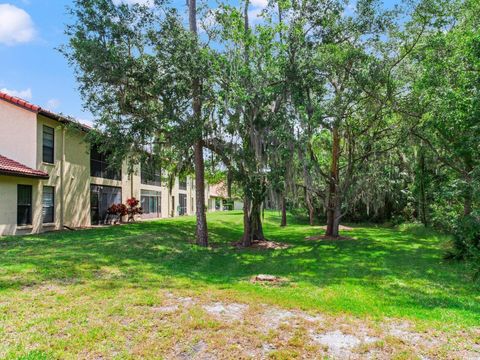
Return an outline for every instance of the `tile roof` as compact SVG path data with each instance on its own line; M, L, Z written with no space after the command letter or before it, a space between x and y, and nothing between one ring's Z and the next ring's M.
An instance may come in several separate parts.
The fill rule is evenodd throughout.
M10 159L4 156L0 155L0 174L6 175L10 175L28 177L44 178L44 179L48 178L48 174L42 171L33 169L16 161Z
M19 98L8 94L4 92L0 92L0 99L21 107L27 110L32 111L38 114L41 114L45 116L63 123L70 123L78 125L82 130L87 131L93 129L89 126L78 122L73 118L64 116L60 114L57 114L41 107L30 103L25 100Z
M7 101L11 103L22 107L26 109L34 112L38 112L41 108L26 101L3 92L0 92L0 99L6 100Z

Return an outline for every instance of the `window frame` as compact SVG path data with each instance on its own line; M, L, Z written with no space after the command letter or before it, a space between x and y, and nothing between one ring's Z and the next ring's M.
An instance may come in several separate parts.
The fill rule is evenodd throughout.
M31 185L21 184L17 184L17 226L30 226L32 225L32 221L33 215L32 217L33 209L33 186ZM28 204L24 203L21 203L21 198L20 200L21 193L20 189L28 189L29 191L29 199ZM22 222L21 223L19 213L20 215L20 207L26 207L27 211L27 220L26 222Z
M43 186L42 193L42 223L45 224L50 224L55 222L55 187L53 186ZM45 189L48 189L46 188L51 189L52 200L51 198L51 206L47 207L45 205L44 200L45 202ZM45 216L45 211L46 207L47 209L52 209L51 218L46 221Z
M153 159L145 161L141 164L140 169L140 181L142 185L149 185L161 187L162 185L162 171L161 167L156 165Z
M118 181L122 181L122 171L121 167L117 168L110 166L107 160L108 155L101 152L93 145L90 150L90 176L95 177Z
M162 195L160 191L146 190L142 189L140 195L141 199L141 205L144 215L156 214L161 215L162 211L161 201ZM151 210L153 206L153 212Z
M179 190L181 190L186 191L188 186L188 178L186 177L184 178L179 178L178 180L178 184Z
M54 128L47 125L43 125L42 130L42 162L45 163L50 164L54 164L55 160L55 130ZM51 138L52 144L53 145L49 146L45 144L46 142L45 135L51 135L52 139ZM51 150L51 154L47 156L51 156L51 159L50 157L46 158L46 150ZM51 131L51 133L47 133L46 130Z

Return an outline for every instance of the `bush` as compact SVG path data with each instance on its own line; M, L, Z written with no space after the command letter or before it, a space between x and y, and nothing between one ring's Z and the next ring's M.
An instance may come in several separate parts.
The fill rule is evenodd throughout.
M135 221L135 216L138 215L142 214L143 212L142 208L140 206L140 202L134 197L127 199L126 203L127 203L128 222L129 221Z
M453 228L453 245L451 250L447 253L446 258L452 259L465 260L469 261L472 267L474 277L478 279L480 276L480 218L472 215L464 216L457 220Z
M128 213L126 205L122 204L113 204L108 208L107 212L108 214L122 216L126 216Z

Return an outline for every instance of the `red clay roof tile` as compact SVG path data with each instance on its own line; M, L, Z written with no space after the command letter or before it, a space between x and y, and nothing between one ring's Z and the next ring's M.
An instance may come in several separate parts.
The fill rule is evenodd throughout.
M48 174L42 171L33 169L16 161L10 159L4 156L0 155L0 174L8 175L43 178L48 178Z
M37 105L32 104L24 100L14 96L8 94L0 91L0 100L4 100L8 102L21 107L27 110L32 111L38 114L39 113L44 115L55 120L65 123L70 123L77 124L82 130L87 131L93 129L89 125L83 124L78 122L72 118L59 114L53 112L43 108Z
M26 109L34 112L38 112L41 108L38 106L30 103L26 101L3 92L0 92L0 99L6 100L7 101L11 103L22 107Z

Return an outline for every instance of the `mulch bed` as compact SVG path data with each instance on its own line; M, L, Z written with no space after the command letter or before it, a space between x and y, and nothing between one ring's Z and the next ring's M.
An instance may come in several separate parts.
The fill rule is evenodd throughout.
M265 240L254 240L249 248L260 249L285 249L290 247L290 245L283 243L273 241ZM245 248L243 245L242 241L239 241L232 244L232 245L237 248Z
M355 229L347 226L341 225L339 225L339 230L342 231L351 231ZM320 228L324 230L328 229L327 228L327 226L321 226Z
M354 238L350 237L338 236L340 237L335 237L323 235L317 235L315 236L310 236L305 238L305 240L314 241L322 240L327 241L338 241L355 240Z
M341 236L335 237L323 235L315 235L313 236L309 236L305 238L305 240L318 241L318 240L331 241L340 241L351 240L355 240L354 238L346 236ZM351 231L355 229L353 228L342 225L339 225L339 230L342 231ZM320 228L326 231L327 227L328 226L321 226Z

